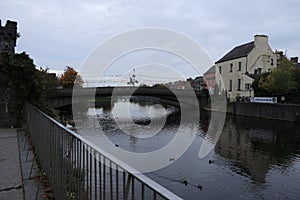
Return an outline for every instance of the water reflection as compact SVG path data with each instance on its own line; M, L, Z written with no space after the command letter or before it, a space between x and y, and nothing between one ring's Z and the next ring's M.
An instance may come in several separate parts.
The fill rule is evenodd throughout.
M237 173L248 176L252 179L254 183L266 183L266 176L268 172L273 165L279 165L286 169L298 156L300 148L300 134L299 127L292 123L270 120L265 120L254 118L234 116L235 117L228 117L221 136L215 148L215 153L230 160L234 171Z
M208 112L201 112L196 138L188 150L179 158L170 160L170 165L162 169L146 174L148 176L185 199L300 199L300 128L297 124L279 121L227 115L222 133L212 152L202 159L198 157L200 148L203 142L203 138L207 135L212 114ZM136 98L129 101L125 98L106 104L96 104L96 108L87 108L82 110L82 124L92 126L80 134L95 142L99 133L90 131L96 123L101 126L107 137L121 148L127 151L142 153L153 151L162 147L172 140L178 129L181 119L179 110L167 106L157 107L152 105L160 102L154 99L147 101ZM121 109L120 104L130 104L130 113L137 124L146 127L150 108L155 110L156 117L166 115L166 123L159 133L151 137L141 138L126 134L118 128L112 115L116 109ZM189 126L189 117L183 120L185 126ZM129 119L123 118L124 126ZM197 187L199 184L203 186L202 191ZM171 112L161 112L167 109ZM129 122L127 128L131 128Z

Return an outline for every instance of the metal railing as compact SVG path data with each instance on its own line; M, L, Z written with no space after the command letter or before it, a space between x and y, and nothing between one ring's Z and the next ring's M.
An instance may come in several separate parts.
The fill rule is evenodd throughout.
M33 106L28 105L27 110L26 129L32 141L35 153L40 163L43 170L46 175L56 199L121 199L182 199L176 195L125 163L111 155L78 134L68 129Z

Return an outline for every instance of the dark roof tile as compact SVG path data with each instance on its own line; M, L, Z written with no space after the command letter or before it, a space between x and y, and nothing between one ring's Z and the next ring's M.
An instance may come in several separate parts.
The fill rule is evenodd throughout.
M251 52L254 47L254 42L250 42L239 46L237 46L234 48L223 57L219 60L216 63L216 64L222 62L231 60L243 57L245 57Z

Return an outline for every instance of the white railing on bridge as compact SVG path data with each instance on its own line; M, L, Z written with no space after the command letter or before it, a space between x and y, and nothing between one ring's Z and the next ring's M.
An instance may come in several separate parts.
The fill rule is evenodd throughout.
M82 77L84 82L82 87L95 87L116 86L127 86L131 76L133 75L121 75L101 76L101 77L94 75L83 75ZM181 77L158 76L145 75L141 74L136 74L135 79L138 82L134 85L145 85L152 86L156 84L164 84L184 79Z
M56 199L148 199L182 199L163 187L120 160L114 157L78 134L68 129L33 106L28 105L26 116L26 130L33 143L35 153L40 163L43 170L46 174Z

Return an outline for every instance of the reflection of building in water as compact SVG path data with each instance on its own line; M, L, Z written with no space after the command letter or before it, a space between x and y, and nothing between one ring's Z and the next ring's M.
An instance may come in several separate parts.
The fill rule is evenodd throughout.
M265 178L271 165L277 163L280 156L276 156L276 149L280 149L279 145L284 145L278 140L276 131L269 129L264 129L260 128L255 124L245 126L241 124L242 121L235 122L230 118L227 119L222 133L217 143L215 148L215 152L221 156L231 160L232 163L236 172L245 175L250 176L253 181L259 183L265 182ZM244 121L250 120L255 121L252 119L244 118Z

